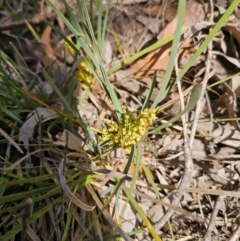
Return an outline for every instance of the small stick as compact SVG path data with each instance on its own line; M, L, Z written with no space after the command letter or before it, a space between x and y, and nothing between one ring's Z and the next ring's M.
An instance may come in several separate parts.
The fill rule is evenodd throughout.
M32 200L31 198L27 198L25 201L25 206L23 215L22 220L22 224L23 226L21 234L21 241L23 241L27 240L27 233L28 225L28 221L27 219L29 218L30 206L32 204Z
M233 234L233 236L228 240L231 241L237 241L239 239L240 235L240 227L239 225L237 229Z
M202 83L202 91L199 100L198 100L195 112L195 116L194 121L192 127L190 139L190 146L192 147L195 136L196 131L197 129L198 121L200 116L202 100L206 91L206 88L208 81L211 77L212 76L211 69L212 50L213 46L212 41L211 41L208 46L208 53L206 63L206 68ZM210 10L211 8L210 22L213 22L213 15L214 7L213 2L214 1L210 0ZM210 128L212 125L213 124L210 124Z
M33 24L35 25L40 23L46 20L52 20L56 18L57 16L58 15L54 12L52 12L47 14L42 15L38 15L30 19L24 19L19 21L9 22L11 23L0 24L0 31L6 30L18 27L20 27L26 24L27 21L29 24Z
M193 170L193 163L190 144L189 141L189 137L188 133L189 131L187 125L187 116L185 113L182 117L183 130L184 148L185 169L185 171L179 186L174 194L174 199L171 204L176 207L179 203L183 195L186 190L187 185L192 176ZM179 76L178 55L175 61L175 68L176 78L181 106L181 109L184 110L185 108L184 102L184 98L181 86L181 80ZM159 228L160 230L163 226L170 218L173 215L174 211L173 209L169 209L161 219L157 225L158 230Z
M209 241L213 240L211 238L211 234L215 225L215 221L219 210L224 201L225 197L226 196L219 196L217 200L213 211L211 217L207 230L203 239L203 241Z

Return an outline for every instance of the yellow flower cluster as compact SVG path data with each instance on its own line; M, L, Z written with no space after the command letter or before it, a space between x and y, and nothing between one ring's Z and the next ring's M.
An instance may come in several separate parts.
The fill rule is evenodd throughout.
M85 62L82 59L78 65L77 67L76 80L80 82L82 88L85 89L90 88L90 89L94 87L93 75ZM64 46L67 52L71 54L72 56L76 56L76 53L74 49L65 41ZM70 41L74 44L71 37L68 37L69 41ZM88 58L87 60L89 60Z
M64 44L65 50L73 56L77 55L76 54L75 50L69 45L67 41L65 41ZM68 37L67 39L75 45L75 43L73 43L72 37Z
M152 123L156 115L156 111L155 109L151 110L147 109L142 110L137 118L130 111L126 110L126 113L123 113L122 118L122 122L121 124L111 123L105 122L107 129L103 129L101 132L100 142L106 142L110 146L114 146L121 147L128 151L130 150L131 146L135 144L139 141L140 141L142 137L146 132L148 128Z

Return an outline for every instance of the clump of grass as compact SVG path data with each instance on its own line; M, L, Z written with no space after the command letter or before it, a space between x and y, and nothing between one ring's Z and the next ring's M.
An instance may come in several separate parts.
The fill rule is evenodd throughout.
M102 63L101 42L104 38L105 30L99 22L97 41L93 30L87 9L84 5L84 0L81 6L83 15L81 20L87 26L88 32L76 19L67 5L69 20L65 18L58 9L54 8L50 1L46 1L58 14L76 39L77 44L54 27L52 26L66 41L65 45L65 49L79 61L75 78L80 84L83 89L91 89L93 85L93 79L97 80L102 89L106 94L113 105L115 119L115 123L104 122L107 128L101 129L102 133L99 141L111 147L115 148L119 147L128 150L133 147L128 160L129 164L135 162L137 167L131 185L134 188L140 163L142 158L139 143L146 134L156 115L156 108L146 109L149 105L148 96L145 103L138 116L121 106L114 88L108 77L110 73L118 70L118 67L108 72ZM49 215L53 216L51 219L54 225L50 225L46 235L51 238L60 232L52 231L54 227L58 227L58 223L65 222L64 228L60 234L63 241L66 240L71 227L76 226L74 214L82 212L73 204L69 205L71 201L63 195L61 191L61 186L56 184L58 175L50 172L50 167L54 170L58 169L58 165L64 153L58 147L49 145L51 149L45 157L44 153L40 156L44 161L34 168L41 170L40 176L32 177L27 176L22 170L24 178L16 176L9 172L4 176L4 183L6 183L8 194L3 191L4 198L0 202L1 205L7 203L4 209L0 213L2 215L6 213L13 212L21 213L24 209L24 204L21 202L27 197L32 197L31 212L31 218L26 219L29 225L37 223L42 219L49 219ZM96 176L88 182L85 181L92 175L87 172L81 171L75 171L70 164L67 164L67 170L65 174L66 183L70 189L79 194L85 186L92 185L93 180L99 182ZM103 235L104 240L110 239L111 235L116 233L115 229L110 233L105 227L105 223L99 218L104 210L96 201L96 204L99 208L97 215L93 213L88 213L88 221L84 224L87 228L85 229L86 233L82 234L83 241L89 233L93 236L91 240L98 237L99 233L89 227L101 226L100 232L108 231L106 235ZM59 111L60 118L54 122L50 123L47 127L48 132L52 133L55 128L60 130L65 129L76 130L79 126L80 121L72 123L71 116ZM137 213L141 213L141 216L144 221L142 225L143 228L147 227L155 240L162 240L158 236L145 214L136 204L135 198L130 192L128 196L129 201L133 206ZM51 76L45 73L46 78L52 86L57 95L63 101L65 113L74 113L69 102L53 82ZM19 223L16 227L9 226L2 240L8 240L21 231L22 227ZM106 195L110 201L115 195L118 200L122 182L116 183L114 190L110 188ZM17 195L8 188L12 185L21 185L24 192ZM45 103L37 99L37 105L28 108L28 113L40 106L44 106ZM46 144L43 142L30 147L29 152L31 152L35 149L39 149ZM17 93L21 93L28 107L30 95L26 95L16 88ZM93 134L88 127L84 129L82 135L88 137ZM5 160L6 166L10 165L19 159L17 157L12 160ZM52 215L54 207L61 209L61 214ZM99 155L97 151L89 155L88 161ZM102 1L99 1L99 21L102 19L101 12ZM41 131L39 127L39 135L44 136L45 130L44 125ZM97 145L102 148L99 152L104 153L104 145ZM21 103L17 103L17 98L13 105L20 107ZM124 233L118 232L118 235L125 237ZM49 163L49 155L54 161ZM163 92L167 95L167 90L164 88ZM119 226L117 224L111 224L112 227ZM81 46L81 52L77 46ZM68 93L69 97L74 94ZM84 122L82 127L87 126ZM149 91L149 96L153 92ZM28 183L31 182L30 189ZM165 83L168 85L168 79ZM11 94L9 89L9 97ZM81 155L81 159L85 158ZM15 173L15 169L11 172ZM137 229L133 232L138 232ZM106 209L108 212L108 205Z
M156 109L158 105L168 93L170 89L169 79L173 69L181 34L181 23L184 17L179 15L179 25L175 35L166 40L160 41L108 70L106 70L102 62L101 51L106 29L107 14L104 15L104 19L102 23L102 0L98 1L98 22L97 36L95 36L90 18L84 1L78 1L82 25L76 18L66 3L69 18L67 19L50 1L46 0L59 16L76 39L77 44L71 39L67 37L52 25L53 29L65 39L65 49L79 60L75 78L80 84L82 88L91 90L96 79L113 106L113 116L115 116L115 122L105 122L105 128L96 130L102 134L99 139L102 145L95 143L99 148L93 148L85 156L85 150L72 154L76 157L79 153L79 159L72 159L75 163L84 160L90 163L98 158L100 153L104 153L101 157L108 159L108 153L103 152L106 145L112 149L119 147L129 151L133 147L128 158L128 168L133 161L137 165L131 183L131 188L135 188L139 167L146 169L142 161L142 148L144 142L139 143L147 133L156 117ZM58 183L57 174L51 170L57 171L59 162L66 153L62 149L50 144L46 144L43 140L47 133L53 134L55 129L59 130L68 129L76 133L81 124L83 131L82 136L89 137L95 137L90 127L79 118L75 118L75 109L55 85L51 76L45 73L45 77L51 85L64 106L64 111L58 111L60 117L46 126L39 125L39 139L36 145L32 140L29 153L39 149L40 156L32 154L32 158L37 160L42 159L33 168L38 170L38 175L27 174L24 167L18 166L16 170L2 169L0 195L0 203L2 207L0 214L6 217L12 213L23 213L25 205L23 201L26 197L32 197L31 215L27 220L28 224L34 226L43 220L48 220L51 216L51 221L46 234L49 240L53 240L53 237L59 235L59 240L67 240L74 227L79 226L75 220L80 220L80 214L85 215L79 208L69 201L62 193L61 187ZM126 108L121 106L112 83L108 80L108 75L118 70L125 64L130 63L143 55L161 46L174 39L168 69L161 84L161 88L155 102L151 105L149 99L155 85L156 77L149 89L149 93L138 116L133 113ZM13 129L17 132L26 119L22 118L23 111L28 113L37 108L44 106L52 108L42 100L36 98L21 88L0 67L0 77L4 83L0 85L2 112L0 119L3 128L8 132ZM80 230L83 234L81 240L98 240L102 231L103 240L110 240L116 234L115 229L110 232L103 217L105 211L109 211L107 204L115 195L116 199L114 210L116 208L118 199L121 192L122 181L111 177L114 187L108 187L104 194L108 200L103 209L96 200L97 211L86 215L88 220ZM99 182L103 174L95 172L94 176L87 170L80 171L73 168L72 163L67 162L67 169L64 177L69 188L78 194L83 192L84 187L94 185L94 181ZM138 203L135 196L129 190L125 197L143 220L142 229L147 228L155 240L161 240ZM157 134L164 128L178 119L195 105L198 98L192 98L189 105L166 124L152 128L151 133ZM22 224L8 225L1 240L9 240L22 230ZM181 78L215 35L209 36L202 46L180 73ZM10 156L1 157L4 167L10 166L20 159L19 155L14 150ZM159 199L159 191L148 172L144 171L149 183ZM12 67L12 62L6 56L1 53L1 60ZM64 228L60 230L58 224L66 222ZM100 227L97 233L90 227ZM67 96L73 96L73 92L69 92ZM120 231L117 237L124 236ZM77 49L80 44L82 52ZM128 174L127 167L123 173ZM111 224L113 228L118 224ZM138 232L137 228L132 234ZM30 157L26 155L24 160ZM60 210L55 214L54 210ZM114 217L114 213L108 216ZM145 108L150 105L150 109ZM89 2L93 4L94 0Z

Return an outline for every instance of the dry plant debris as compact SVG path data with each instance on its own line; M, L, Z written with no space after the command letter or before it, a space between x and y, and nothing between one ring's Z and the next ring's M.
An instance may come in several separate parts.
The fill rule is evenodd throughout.
M190 240L239 240L240 236L240 185L240 136L239 117L240 81L239 77L240 61L240 3L197 57L195 57L234 1L219 0L211 1L187 1L182 28L189 30L181 35L173 70L168 85L169 91L156 108L148 109L158 96L170 64L173 41L168 42L140 56L113 73L110 69L162 40L170 39L175 32L178 21L177 12L179 1L131 1L111 2L102 52L104 66L120 104L127 107L122 114L117 112L107 93L106 82L101 86L96 78L103 75L85 51L79 57L69 43L53 31L52 26L61 30L63 36L69 36L69 29L61 17L46 4L39 2L27 5L27 20L14 20L11 11L17 14L28 1L22 1L18 4L1 0L0 6L6 6L0 13L0 50L8 53L18 65L13 65L10 60L1 55L0 84L2 111L0 135L1 146L0 209L0 240L79 240ZM165 124L183 110L190 92L196 84L202 86L201 96L195 110L191 110L178 121L170 125ZM95 4L92 10L88 1L79 1L85 3L92 15L93 31L97 32L99 8ZM83 27L87 22L81 23L76 2L68 0L68 4ZM69 10L61 4L57 7L70 20ZM141 109L152 87L152 94L146 108ZM41 35L41 44L33 40L32 33ZM152 132L162 124L166 126L162 131ZM89 49L95 54L97 49L93 42ZM181 74L189 63L194 58L186 73ZM107 15L107 2L103 2L103 9ZM52 25L42 24L48 18ZM131 145L135 145L135 152L131 153ZM151 87L155 75L157 83ZM91 32L84 27L86 36ZM56 6L59 1L50 1ZM72 111L71 107L76 105L76 109ZM21 141L26 149L21 148ZM89 64L94 67L90 71Z

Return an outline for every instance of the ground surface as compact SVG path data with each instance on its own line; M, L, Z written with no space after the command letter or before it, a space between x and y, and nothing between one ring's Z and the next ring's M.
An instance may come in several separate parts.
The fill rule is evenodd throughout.
M0 240L206 240L239 240L240 234L239 218L240 142L239 124L240 72L240 16L239 1L218 1L202 3L190 1L177 13L177 1L133 1L111 2L109 14L107 4L103 4L103 17L98 19L102 9L88 1L80 1L80 7L73 1L68 1L69 9L57 0L47 4L41 1L23 1L19 3L1 0L0 5L0 47L1 51L0 86L1 95L0 136L1 173L0 182ZM122 139L126 143L129 132L139 131L142 106L156 109L156 116L150 121L148 130L134 146L131 151L111 141L120 134L116 131L107 142L101 143L104 126L110 131L113 122L122 132ZM171 37L181 19L181 12L183 16L183 28L188 30L175 45ZM77 58L64 50L67 35L80 53ZM123 130L128 112L135 122L126 134ZM104 39L98 38L105 16L108 17ZM72 36L79 37L81 45ZM122 105L126 114L120 114ZM53 9L55 5L63 15ZM85 88L88 83L88 78L91 88ZM149 114L143 121L148 121ZM84 11L86 6L89 15Z

